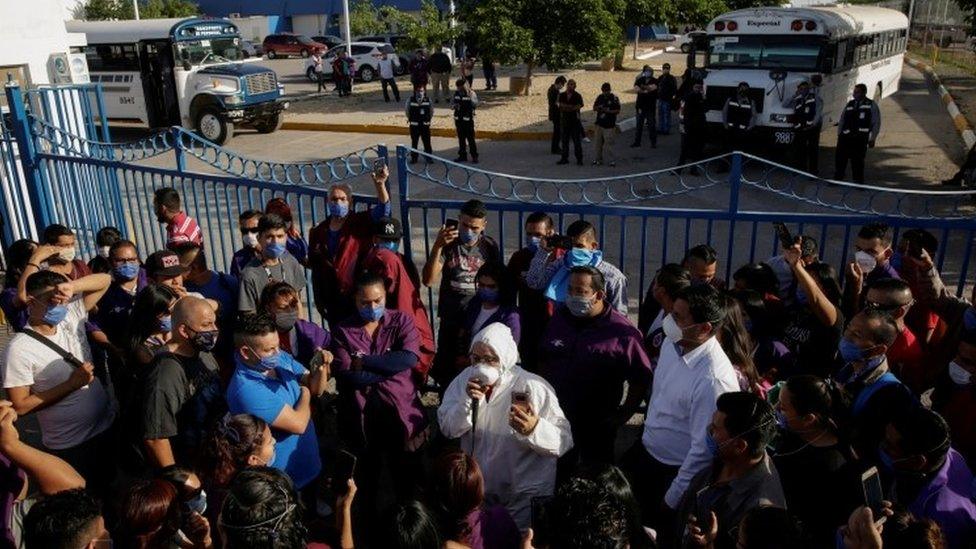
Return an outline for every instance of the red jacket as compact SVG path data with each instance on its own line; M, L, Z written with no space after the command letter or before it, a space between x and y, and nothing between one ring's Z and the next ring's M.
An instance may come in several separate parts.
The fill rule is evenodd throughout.
M324 311L331 325L336 325L355 311L351 298L355 280L366 254L371 247L372 233L372 221L370 210L349 214L339 232L338 250L329 252L329 218L310 229L308 242L309 246L308 265L312 272L313 297L320 312Z
M435 352L434 336L427 311L421 299L419 290L420 283L416 268L411 261L405 260L403 256L387 249L374 247L368 252L363 265L364 270L383 278L387 292L386 307L413 315L414 322L421 339L420 349L421 355L414 371L424 379L432 364Z

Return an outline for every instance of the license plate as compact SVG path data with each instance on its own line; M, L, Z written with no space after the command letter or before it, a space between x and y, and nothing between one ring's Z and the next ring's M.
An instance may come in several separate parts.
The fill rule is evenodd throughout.
M776 144L786 145L791 144L794 138L794 133L790 131L778 131L774 133L774 140Z

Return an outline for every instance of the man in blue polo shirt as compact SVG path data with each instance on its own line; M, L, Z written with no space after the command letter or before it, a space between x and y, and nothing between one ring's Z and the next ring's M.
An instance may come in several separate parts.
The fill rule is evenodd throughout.
M268 423L276 440L275 455L269 465L288 473L298 490L311 485L322 469L312 416L311 401L325 392L332 355L323 351L318 362L323 365L311 374L288 354L280 350L278 332L273 318L265 314L247 314L239 319L234 338L236 367L227 390L227 404L231 414L249 413Z

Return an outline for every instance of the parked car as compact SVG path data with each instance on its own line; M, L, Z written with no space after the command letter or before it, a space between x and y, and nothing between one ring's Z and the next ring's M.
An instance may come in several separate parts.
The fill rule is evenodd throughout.
M257 44L249 40L242 40L241 45L242 57L246 59L252 57L261 57L263 54L263 44Z
M680 35L676 35L675 42L675 46L683 53L689 53L691 49L693 42L697 40L703 40L707 33L704 31L693 31Z
M344 43L344 41L341 37L333 35L323 35L319 36L312 36L311 39L316 42L326 45L330 50Z
M352 58L356 66L356 77L363 82L371 82L379 77L377 61L384 52L391 55L396 53L391 45L383 43L371 42L351 42ZM323 74L332 75L332 64L337 54L344 48L337 48L328 52L323 60ZM315 81L314 64L310 58L305 63L305 74L310 81Z
M297 55L306 58L315 53L323 54L329 49L326 45L316 42L306 36L302 35L288 34L283 33L279 34L273 34L266 36L263 42L263 48L268 59L274 59L278 57L283 57L291 55Z
M401 34L380 34L376 35L362 36L353 39L358 42L375 42L387 44L393 47L397 54L401 65L395 75L401 75L406 72L410 62L415 55L414 52L405 50L404 41L407 37Z

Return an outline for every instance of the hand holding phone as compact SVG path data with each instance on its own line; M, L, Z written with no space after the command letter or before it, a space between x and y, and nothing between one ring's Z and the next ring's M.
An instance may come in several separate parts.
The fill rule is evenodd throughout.
M862 486L865 499L865 503L871 510L876 524L883 524L887 517L885 513L884 497L878 470L875 466L862 473Z
M372 170L373 174L377 176L381 176L384 172L387 166L386 159L381 157L374 159L373 164Z
M444 224L446 228L453 230L457 230L459 226L459 223L457 219L449 218L447 218Z
M343 494L349 489L349 485L348 481L354 477L357 461L357 457L350 452L339 449L336 455L336 462L331 484L334 491L338 494Z
M777 222L773 224L782 249L787 249L792 248L796 243L794 238L784 223Z

